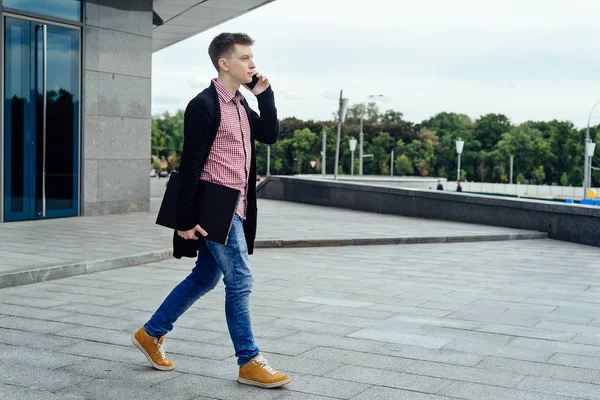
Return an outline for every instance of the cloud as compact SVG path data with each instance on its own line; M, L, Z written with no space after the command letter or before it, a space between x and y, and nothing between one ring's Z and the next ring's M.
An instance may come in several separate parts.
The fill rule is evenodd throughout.
M471 0L423 0L416 2L405 0L370 0L368 4L336 0L278 0L153 55L153 96L165 94L178 100L170 103L153 101L153 110L184 106L198 91L208 84L215 71L206 53L210 40L220 31L247 31L256 41L254 52L258 70L267 74L272 81L280 117L294 116L305 119L330 119L337 106L340 89L352 104L366 101L369 94L382 93L387 97L378 101L381 109L395 109L403 112L408 120L418 122L442 111L461 112L473 117L489 112L503 112L516 123L529 119L569 119L579 126L587 124L589 109L600 97L600 55L595 51L600 30L596 20L600 12L600 2L593 0L491 0L486 2Z
M187 83L188 87L193 88L204 88L210 85L211 80L212 79L207 77L201 76L195 76L191 78L187 81Z

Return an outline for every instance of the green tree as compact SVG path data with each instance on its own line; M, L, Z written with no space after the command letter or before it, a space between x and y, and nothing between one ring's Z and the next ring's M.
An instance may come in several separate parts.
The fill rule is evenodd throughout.
M305 161L310 161L310 159L319 159L317 147L318 141L317 135L308 128L303 128L305 129L295 131L292 139L291 140L291 145L296 163L295 168L298 173L311 173L311 167L309 162L305 163Z
M395 172L399 175L413 175L414 171L413 161L405 154L401 154L401 155L396 157L394 167Z
M565 171L561 177L560 182L562 186L569 186L569 180L568 176L566 172Z
M474 139L481 143L481 148L486 151L491 151L501 139L503 134L508 132L512 129L512 125L509 119L505 115L499 114L487 114L480 117L475 123L473 134Z
M541 165L534 169L533 174L538 184L542 184L544 182L545 176L544 167L545 166Z
M373 162L369 164L365 170L372 174L381 174L385 175L389 174L391 150L392 151L394 142L389 132L382 132L377 136L375 137L367 149L368 153L373 154Z

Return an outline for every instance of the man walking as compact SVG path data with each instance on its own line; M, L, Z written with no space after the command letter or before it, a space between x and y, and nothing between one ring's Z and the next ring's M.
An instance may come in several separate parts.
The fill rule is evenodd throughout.
M255 43L248 35L240 33L222 33L214 38L209 47L209 56L219 74L207 88L190 101L185 111L183 152L179 168L180 188L176 213L178 228L174 236L174 257L198 257L193 271L167 297L148 322L133 335L132 341L145 355L153 367L160 370L171 370L176 367L166 356L164 347L165 335L172 330L175 322L195 301L214 288L222 276L225 286L225 307L227 324L238 362L240 383L269 388L279 387L292 381L289 376L273 369L259 350L254 340L251 323L249 301L253 281L248 255L253 253L257 219L256 183L248 177L256 177L256 158L254 140L269 144L275 143L278 138L279 127L273 93L268 77L256 72L251 46ZM200 179L240 190L241 196L227 243L223 245L203 238L207 233L197 222L193 212L195 196ZM259 81L250 91L257 97L260 115L251 110L239 90L240 86L249 84L255 74Z

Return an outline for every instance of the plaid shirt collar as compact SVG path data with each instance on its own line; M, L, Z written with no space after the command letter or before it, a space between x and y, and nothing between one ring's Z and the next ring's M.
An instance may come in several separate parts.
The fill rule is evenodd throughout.
M234 96L222 85L218 82L216 78L213 78L212 82L214 84L219 97L226 103L232 102L234 98L239 101L243 100L245 98L244 97L239 90L236 92L236 96Z

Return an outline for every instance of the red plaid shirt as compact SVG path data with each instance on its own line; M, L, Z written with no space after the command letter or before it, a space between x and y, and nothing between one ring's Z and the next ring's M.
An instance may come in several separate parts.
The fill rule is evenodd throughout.
M241 102L243 95L238 91L235 97L215 79L213 80L218 95L221 113L221 121L217 134L203 170L200 176L201 180L212 182L240 190L241 195L237 213L242 219L246 218L248 178L250 169L251 153L250 125L246 111Z

